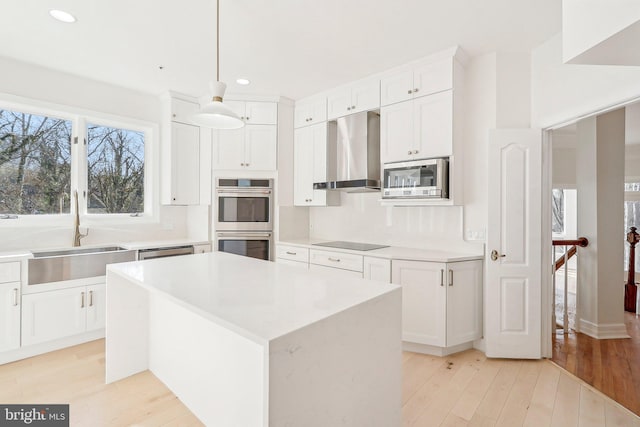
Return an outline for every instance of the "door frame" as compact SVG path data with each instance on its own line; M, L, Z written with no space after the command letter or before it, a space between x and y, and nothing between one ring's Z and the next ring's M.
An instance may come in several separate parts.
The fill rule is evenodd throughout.
M541 279L542 293L541 312L542 320L541 342L542 358L552 358L552 337L554 325L551 325L552 310L555 303L555 299L552 290L552 262L547 261L552 259L551 213L551 198L546 196L551 194L553 184L552 179L552 135L553 131L586 118L602 114L640 102L640 96L635 96L577 116L570 117L555 124L542 127L542 169L541 174L542 178L541 187L542 196L541 211L541 226L542 264Z

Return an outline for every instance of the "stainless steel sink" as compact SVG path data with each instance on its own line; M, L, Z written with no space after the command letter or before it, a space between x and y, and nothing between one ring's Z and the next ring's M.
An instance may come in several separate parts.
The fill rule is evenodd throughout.
M114 263L135 261L135 251L126 249L116 246L107 246L109 247L74 248L52 251L33 251L34 258L28 260L28 285L34 285L60 281L102 276L106 275L106 265Z

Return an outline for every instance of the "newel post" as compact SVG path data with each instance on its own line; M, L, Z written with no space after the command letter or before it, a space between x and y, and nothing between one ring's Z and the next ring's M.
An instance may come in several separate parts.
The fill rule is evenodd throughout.
M625 311L636 312L636 298L637 288L635 282L635 246L640 240L640 234L636 233L637 228L632 226L627 234L627 241L630 245L628 277L625 287L624 307Z

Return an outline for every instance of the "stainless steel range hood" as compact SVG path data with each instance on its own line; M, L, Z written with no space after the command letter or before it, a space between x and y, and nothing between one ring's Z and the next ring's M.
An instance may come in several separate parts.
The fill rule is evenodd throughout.
M380 190L380 117L378 112L362 112L339 118L334 122L329 122L327 140L327 182L314 183L313 189L336 190L351 192L368 192Z

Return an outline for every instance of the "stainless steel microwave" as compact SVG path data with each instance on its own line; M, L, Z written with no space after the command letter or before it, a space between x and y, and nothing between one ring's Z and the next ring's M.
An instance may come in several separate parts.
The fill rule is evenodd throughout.
M404 162L388 163L384 164L383 173L382 195L383 199L413 198L449 199L449 162L447 158L437 158L435 159L426 159Z

